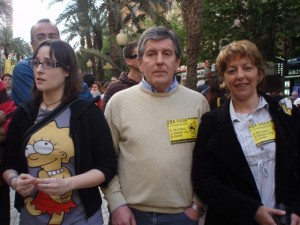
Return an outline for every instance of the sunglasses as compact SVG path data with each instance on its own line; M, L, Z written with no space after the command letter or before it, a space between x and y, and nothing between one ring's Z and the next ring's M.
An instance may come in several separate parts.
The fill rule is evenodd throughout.
M127 58L132 59L133 59L137 58L137 54L133 54L135 55L128 56Z

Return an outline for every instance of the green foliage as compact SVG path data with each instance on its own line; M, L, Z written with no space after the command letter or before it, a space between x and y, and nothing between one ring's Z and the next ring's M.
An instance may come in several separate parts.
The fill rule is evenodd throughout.
M202 21L203 25L201 37L201 45L199 57L199 61L209 60L214 61L218 54L221 47L234 40L244 39L248 39L256 43L261 50L266 59L273 60L275 55L279 55L288 58L300 55L300 1L292 0L203 0L204 4ZM165 26L174 30L179 37L182 49L182 63L185 64L186 60L185 42L186 32L181 15L172 15L166 18L159 12L151 7L151 4L159 4L165 13L170 8L170 1L160 0L151 1L147 0L130 1L118 0L73 0L59 17L57 23L65 22L66 30L62 33L67 33L70 40L77 36L81 41L80 45L84 46L89 39L90 47L98 50L99 54L92 54L96 57L99 57L104 60L103 65L107 61L105 57L112 53L112 48L117 48L120 53L121 49L113 43L109 43L115 38L111 36L116 34L110 31L111 27L108 26L108 4L113 5L113 13L116 20L115 27L132 23L137 27L137 32L130 33L130 40L138 39L142 31L146 28L159 25ZM128 14L121 22L120 10L124 6L128 7ZM92 53L81 51L87 58ZM53 4L64 0L48 0ZM136 14L136 10L146 13L142 15ZM142 20L145 27L138 26ZM179 6L182 4L180 0L176 0ZM82 64L86 64L85 57Z
M26 41L19 37L12 39L11 51L14 52L17 61L19 61L21 59L28 57L31 55L32 55L32 51L31 47Z
M12 29L9 27L2 27L0 30L0 49L3 49L4 55L7 60L8 56L11 52L12 42L13 36Z
M279 42L284 42L290 46L285 46L286 49L296 43L293 41L299 34L299 20L300 5L299 1L281 0L246 0L242 1L234 0L205 0L204 3L205 3L203 19L203 29L201 47L201 55L203 59L215 59L221 47L234 40L245 39L249 39L258 45L266 59L273 60L275 55L282 54L277 47ZM293 55L292 51L284 53L285 57ZM298 47L294 45L295 49ZM285 41L289 41L290 43L285 42Z
M170 28L176 33L179 39L181 48L182 50L181 64L183 64L184 65L186 61L186 53L185 49L186 41L186 31L183 23L183 19L181 13L180 15L172 14L167 19L168 23L170 24Z

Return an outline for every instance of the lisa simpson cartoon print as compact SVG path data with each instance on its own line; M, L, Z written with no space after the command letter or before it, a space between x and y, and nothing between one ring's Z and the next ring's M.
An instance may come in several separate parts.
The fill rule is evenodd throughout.
M36 173L36 177L41 179L46 178L66 178L72 176L72 169L75 165L70 165L71 158L74 157L74 148L72 140L69 136L69 128L58 128L55 121L54 121L49 124L35 133L30 139L25 152L29 169ZM47 194L44 191L36 189L35 194L29 197L25 200L26 204L26 207L30 214L37 216L47 216L44 218L49 218L48 224L62 224L65 213L69 213L72 208L78 207L72 197L73 190L58 196Z

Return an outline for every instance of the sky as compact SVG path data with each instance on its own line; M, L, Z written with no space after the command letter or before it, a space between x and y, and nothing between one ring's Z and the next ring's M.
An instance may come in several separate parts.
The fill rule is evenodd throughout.
M45 18L49 18L54 24L56 20L60 13L62 13L68 1L65 0L63 3L56 3L49 8L48 4L52 0L13 0L13 34L14 38L19 37L26 41L30 44L30 30L32 26L39 20ZM63 25L57 25L61 31L63 29Z

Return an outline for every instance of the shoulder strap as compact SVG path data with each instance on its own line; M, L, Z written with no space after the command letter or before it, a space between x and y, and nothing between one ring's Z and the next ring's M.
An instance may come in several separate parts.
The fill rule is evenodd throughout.
M75 100L69 103L64 103L59 106L46 116L42 119L31 126L24 135L23 138L23 146L25 142L27 144L28 139L32 136L32 134L46 125L63 112L74 103L80 99L75 99Z

